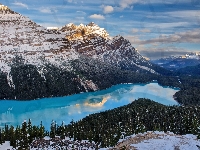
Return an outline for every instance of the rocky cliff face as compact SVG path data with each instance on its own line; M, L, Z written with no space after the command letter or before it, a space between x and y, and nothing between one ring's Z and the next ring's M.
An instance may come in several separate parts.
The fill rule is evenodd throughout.
M148 72L155 73L157 72L153 70L151 63L141 56L138 51L134 48L128 40L119 35L112 38L110 38L108 33L107 33L105 29L101 28L97 25L93 23L89 23L91 24L85 25L81 24L77 26L73 24L69 24L61 28L60 31L67 33L65 38L69 40L70 45L74 50L80 54L97 59L103 62L105 62L118 67L125 70L130 70L140 72Z
M67 95L84 91L92 91L108 87L114 84L125 82L133 81L133 79L121 80L111 73L114 67L118 74L127 74L127 69L130 73L149 73L158 74L153 68L151 63L142 57L137 50L133 47L129 41L120 36L110 38L106 30L93 23L87 25L79 24L81 25L68 24L59 29L50 30L43 27L30 20L29 18L22 15L11 10L6 6L0 4L0 67L2 74L2 80L4 80L0 94L0 98L11 99L30 99L42 97L57 96ZM112 80L116 78L117 82L111 82L105 81L101 83L96 79L106 74L102 70L106 71L108 76L112 76ZM70 88L71 82L76 85L72 91L68 92L59 88L59 86L68 89ZM34 89L39 88L33 83L38 83L46 93L38 92ZM30 88L34 96L30 97L31 91L27 96L23 97L23 91L30 90ZM60 80L59 78L64 78L57 84L56 81ZM69 74L69 78L62 74ZM126 78L128 77L122 76L120 78ZM5 86L7 90L2 90ZM56 90L51 90L53 86ZM50 84L47 82L55 83L56 84ZM28 68L29 71L23 71ZM60 73L60 76L55 75ZM96 63L94 65L90 63ZM48 77L51 80L47 80ZM66 80L62 83L62 80ZM20 80L22 84L19 83Z

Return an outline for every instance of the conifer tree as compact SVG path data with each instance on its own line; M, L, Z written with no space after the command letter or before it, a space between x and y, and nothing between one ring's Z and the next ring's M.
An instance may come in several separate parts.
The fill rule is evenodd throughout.
M45 134L45 128L42 124L42 120L41 122L39 132L39 137L40 139L44 138Z
M20 143L20 148L24 149L28 149L29 145L28 143L29 143L28 139L27 126L26 120L22 123L21 134L22 137Z
M64 139L65 137L65 126L63 120L62 123L60 127L60 135L61 139Z
M34 125L33 127L32 125L32 134L33 138L34 138L38 139L39 137L39 128L38 127Z
M5 130L3 128L1 131L2 143L5 143Z
M10 143L11 146L13 146L13 148L16 148L16 137L15 133L14 128L12 125L9 129Z
M9 133L9 129L8 125L5 124L5 129L4 127L5 131L5 140L8 141L10 140Z
M192 134L197 135L200 133L200 124L198 119L196 115L197 114L194 114L192 120L191 124L192 130Z
M22 136L21 131L21 130L19 126L17 126L15 130L15 135L17 139L16 141L16 145L17 147L20 146L20 142L22 137L21 134Z
M27 124L27 131L29 136L28 137L28 141L30 145L32 141L33 141L34 137L34 132L32 126L31 120L30 118Z
M56 123L52 120L51 126L50 129L50 138L55 138L56 127Z

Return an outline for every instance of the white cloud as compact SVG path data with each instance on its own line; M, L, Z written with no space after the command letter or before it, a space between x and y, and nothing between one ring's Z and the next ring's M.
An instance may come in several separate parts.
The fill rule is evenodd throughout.
M43 13L52 13L51 9L49 8L40 8L39 11Z
M138 29L134 28L130 31L132 31L132 33L137 33L138 31Z
M141 40L140 41L139 36L136 36L128 35L124 37L129 40L132 44L140 44Z
M17 6L19 6L24 7L28 9L28 5L25 4L20 2L14 2L16 3L11 3Z
M123 18L125 16L121 15L120 18Z
M185 32L179 32L174 34L168 35L160 35L159 37L150 39L148 40L141 40L137 37L133 36L127 36L127 37L130 41L131 43L138 44L147 44L162 43L160 44L167 43L200 43L200 29L196 29L192 30L189 30Z
M43 7L36 9L38 10L42 13L47 13L48 14L57 12L58 11L54 8L48 8Z
M133 4L138 2L138 0L121 0L119 4L122 9L129 8L130 7L134 7L130 5L134 5Z
M187 49L183 47L179 47L171 45L165 46L160 47L158 43L158 45L155 45L155 43L151 44L151 46L147 46L143 44L139 45L135 44L137 43L137 40L140 41L137 37L133 36L130 36L126 39L129 39L130 43L131 41L132 43L135 47L140 53L141 55L151 59L156 59L170 56L174 55L172 56L179 56L187 54L185 53L189 53L193 50L189 49ZM134 39L138 39L136 40Z
M166 12L166 14L170 15L172 17L179 17L183 18L187 17L187 18L192 16L196 16L200 14L200 10L186 10L182 11L184 10L180 10L178 11L174 11Z
M141 48L137 47L139 48L137 48L141 55L147 57L151 59L156 59L165 57L174 56L179 56L184 55L193 51L194 50L189 49L185 49L182 47L178 48L180 47L175 48L177 47L162 47L164 48L153 47L143 48L145 49Z
M76 19L80 20L84 20L86 18L82 17L76 17Z
M163 4L164 6L167 5L167 6L170 5L177 5L179 2L179 0L166 0L168 1L160 0L148 0L150 1L144 0L120 0L119 3L119 5L121 9L130 8L132 9L134 4L138 3L143 4ZM181 3L188 3L188 0L182 0Z
M79 13L85 15L87 13L83 11L76 11L76 13Z
M165 57L173 55L185 55L185 54L190 52L194 50L180 45L178 47L177 44L186 43L191 43L189 44L196 43L200 43L200 29L192 29L194 30L190 30L183 32L179 32L169 35L161 35L155 38L150 39L146 40L142 40L141 41L140 36L136 35L132 36L133 35L125 36L126 40L127 39L139 50L141 54L152 59L160 58L161 57Z
M200 10L186 10L182 11L183 10L179 11L175 11L167 12L164 14L174 18L180 18L178 19L189 20L187 21L194 23L192 24L197 23L198 23L199 26L200 24Z
M94 15L90 15L89 18L94 19L98 19L102 20L106 18L102 15L98 14L92 14Z
M176 22L162 23L154 23L144 22L140 22L142 27L145 28L160 29L166 29L178 27L186 27L190 26L190 23L188 22Z
M115 10L114 9L112 6L104 6L104 10L102 11L106 14L111 13Z
M139 31L141 31L141 32L145 33L149 33L152 32L148 29L143 29Z
M151 32L152 31L148 29L144 29L140 30L136 28L135 28L131 29L132 34L133 33L136 33L140 31L140 32L147 33Z

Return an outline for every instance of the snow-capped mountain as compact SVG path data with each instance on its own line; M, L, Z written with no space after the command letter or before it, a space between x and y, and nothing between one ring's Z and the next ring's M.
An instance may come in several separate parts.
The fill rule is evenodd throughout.
M24 85L19 83L19 78L23 80L20 82L25 82L24 77L25 76L30 79L25 83L30 88L30 80L32 85L34 83L33 79L38 81L40 77L41 86L47 87L49 93L50 85L46 86L47 82L54 82L55 72L52 75L53 70L65 74L67 71L72 76L65 82L75 84L79 83L79 86L76 86L76 92L95 90L100 89L96 83L88 77L88 75L83 76L77 68L77 60L83 63L78 66L79 70L84 63L86 68L82 68L82 72L90 66L88 62L90 59L90 63L98 63L94 67L101 67L108 68L108 72L114 69L119 71L128 70L132 71L134 73L148 73L159 74L153 69L153 65L139 54L139 52L133 47L129 41L120 36L118 36L111 38L105 29L100 27L92 22L87 25L79 24L81 25L68 24L59 29L47 29L37 24L28 18L18 13L11 10L6 6L0 4L0 68L2 72L2 80L4 80L2 87L7 86L2 91L2 95L0 98L8 98L11 96L4 96L10 94L15 95L24 89ZM44 95L45 97L54 96L55 91L52 89L51 94ZM75 93L73 92L67 92L64 90L60 95L65 95ZM49 78L54 78L48 80L48 75L52 74ZM37 78L31 74L37 75ZM8 93L7 92L5 89L9 89ZM26 71L22 70L26 68ZM98 69L96 69L96 75ZM60 78L58 75L56 78ZM16 99L19 99L17 95Z
M168 57L155 60L151 60L151 62L160 66L167 69L171 69L175 70L189 66L195 66L200 64L200 53L194 52L196 53L193 52L189 53L188 53L182 56L172 56Z
M65 32L66 33L66 37L70 42L71 48L72 48L77 52L80 54L100 60L101 62L105 62L112 65L119 67L122 69L132 70L135 71L139 71L144 70L152 73L156 73L155 72L151 67L152 67L150 63L146 59L142 57L139 53L131 44L128 40L119 35L112 38L109 37L109 35L105 29L100 27L92 22L87 25L85 25L81 24L77 26L73 24L69 24L61 28L60 30Z

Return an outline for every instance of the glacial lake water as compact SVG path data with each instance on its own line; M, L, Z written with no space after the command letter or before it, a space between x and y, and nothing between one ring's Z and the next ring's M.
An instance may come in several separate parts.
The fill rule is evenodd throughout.
M0 126L4 126L6 124L15 126L20 124L25 120L31 119L33 125L39 125L41 121L45 127L45 129L49 130L52 119L56 121L59 126L63 120L67 124L72 120L77 121L81 119L90 114L95 113L125 105L130 103L136 99L141 98L148 98L157 102L167 105L175 105L179 104L173 99L173 96L179 89L160 86L158 83L153 82L146 84L124 84L116 85L104 90L93 92L77 94L69 96L52 98L45 98L37 100L25 101L3 100L0 101Z

